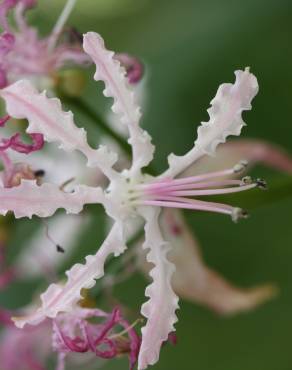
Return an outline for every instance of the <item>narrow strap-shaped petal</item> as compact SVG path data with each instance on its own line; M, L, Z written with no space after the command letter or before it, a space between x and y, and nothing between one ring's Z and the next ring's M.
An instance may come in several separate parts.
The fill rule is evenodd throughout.
M143 167L149 164L153 157L154 148L151 142L151 138L148 133L140 128L139 123L141 115L139 107L136 105L133 92L128 84L124 69L122 69L120 64L114 57L114 53L105 48L103 39L96 33L90 32L84 35L84 41L83 46L85 51L92 59L96 65L96 72L93 78L97 81L102 81L105 83L104 96L114 98L114 103L112 107L112 111L120 115L122 122L128 127L129 135L129 142L132 146L133 154L133 171L139 170Z
M174 272L174 266L167 258L167 254L169 250L169 246L164 240L161 234L158 218L161 210L155 209L148 207L141 212L146 220L145 231L145 242L143 246L144 250L149 247L150 251L147 256L147 261L154 264L154 268L149 272L153 280L152 284L147 287L145 295L150 298L142 307L141 312L148 320L146 324L142 329L142 341L139 355L138 366L139 370L143 370L149 365L153 365L158 361L160 350L162 343L168 339L169 333L175 331L174 324L177 320L175 312L178 307L178 298L174 292L171 285L171 279Z
M80 212L85 204L94 203L102 203L104 195L102 189L82 185L75 188L74 192L70 193L67 193L59 189L57 185L46 183L40 186L36 185L36 181L28 180L23 180L19 186L8 188L0 188L0 214L5 215L8 211L12 211L16 218L25 217L31 218L34 214L40 217L48 217L54 214L57 209L64 208L66 212L76 214Z
M104 265L107 258L111 253L117 256L125 251L125 243L123 229L121 223L116 222L112 228L109 234L96 254L87 256L85 264L76 264L69 270L66 273L68 280L63 284L51 284L45 292L41 296L41 306L28 316L24 317L18 317L13 319L17 327L22 328L26 324L30 324L35 325L43 321L46 317L55 318L59 312L69 312L76 303L77 301L81 299L81 290L84 288L88 289L93 287L95 284L95 279L101 278L104 274Z
M202 122L198 129L198 135L193 148L183 156L176 156L172 154L168 157L169 164L169 168L162 176L176 176L205 154L213 155L219 143L224 143L229 135L239 135L242 128L245 124L241 117L243 110L251 110L251 102L258 91L258 85L256 77L250 73L248 67L244 71L239 70L235 72L236 79L234 84L226 83L219 86L216 96L211 102L211 106L208 111L210 117L208 122Z
M90 167L98 167L108 176L112 171L112 166L117 159L117 155L109 151L104 147L95 150L88 145L85 130L76 126L73 119L73 115L71 111L67 112L63 112L60 100L56 98L48 98L45 93L39 93L28 80L20 80L4 89L0 93L1 97L5 100L7 112L13 117L19 119L27 119L29 123L27 130L28 133L39 133L43 134L46 141L59 143L61 148L66 151L79 150L86 156Z

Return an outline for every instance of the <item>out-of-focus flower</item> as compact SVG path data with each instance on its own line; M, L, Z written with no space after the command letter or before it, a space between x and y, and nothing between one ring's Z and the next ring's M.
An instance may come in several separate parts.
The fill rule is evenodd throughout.
M45 368L41 365L45 355L49 354L49 349L51 344L48 334L50 335L49 330L50 329L48 324L50 320L45 320L39 325L33 327L31 326L21 330L16 327L11 319L11 312L8 310L0 307L0 348L1 370L13 370L17 369L24 370L45 370ZM13 266L8 267L6 261L6 248L8 248L1 243L0 250L0 290L9 287L10 284L17 279L17 269Z
M87 66L91 63L91 59L83 51L81 47L82 37L72 28L65 31L64 26L77 0L68 0L57 22L50 35L44 38L40 38L37 29L28 25L26 19L25 12L33 7L37 4L37 0L2 0L0 7L0 22L3 32L0 36L0 89L20 79L25 78L31 80L35 86L41 89L54 89L57 85L62 92L73 96L80 95L85 83L84 76L78 71L67 68L71 66ZM143 67L140 61L136 58L124 53L116 54L116 57L126 69L130 83L136 83L142 78L143 72ZM15 27L11 26L6 17L10 11L14 12ZM59 73L57 73L65 67L68 69Z
M70 362L70 368L78 368L83 364L88 366L96 364L96 357L103 359L110 359L125 354L129 355L130 370L134 368L137 361L141 339L134 329L136 322L131 325L122 315L120 309L116 307L110 314L98 309L91 309L75 306L71 312L61 314L54 320L47 319L35 326L30 326L23 329L18 329L11 319L12 312L0 307L0 348L1 370L44 370L46 363L51 356L52 350L58 353L58 359L55 370L65 370L65 359L68 355ZM0 247L0 289L6 288L13 281L18 279L21 273L16 266L7 268L4 246ZM76 353L80 356L71 358L70 353ZM98 317L105 321L101 323L95 322ZM92 357L84 356L84 352L90 352ZM14 354L17 349L17 356Z
M273 285L267 284L247 289L239 288L234 286L216 272L208 267L203 260L199 246L197 242L182 216L181 211L166 209L162 215L161 220L161 226L166 240L171 243L172 247L168 256L169 260L175 265L176 269L173 275L172 282L173 289L180 297L208 307L218 313L224 315L230 315L242 311L250 310L259 304L274 296L277 291ZM145 255L139 251L139 265L142 270L147 273L152 267L146 262Z
M63 38L64 32L64 25L76 1L77 0L68 0L66 5L60 17L51 33L48 37L41 39L36 28L29 26L26 21L25 12L36 5L37 0L3 0L0 5L0 25L4 30L0 37L0 86L1 88L22 78L30 79L37 87L52 89L57 82L57 71L66 66L73 65L81 66L89 64L89 59L82 49L80 42L77 37ZM11 26L6 18L9 11L13 11L16 27Z
M258 164L262 164L273 169L291 174L292 174L292 157L282 148L276 145L266 141L257 139L239 139L237 140L229 141L223 145L219 145L218 149L216 153L216 158L213 160L206 156L203 157L192 166L189 167L184 173L185 176L193 176L200 173L206 168L210 171L217 171L225 165L228 167L234 163L244 159L248 162L247 170ZM238 176L243 174L234 174L233 178L238 178Z
M110 359L122 354L129 354L130 370L133 369L137 361L140 345L140 339L135 330L122 316L119 308L116 308L109 314L103 311L96 309L75 308L72 313L59 314L53 322L53 349L59 353L59 359L58 370L64 370L64 361L67 354L71 352L80 353L91 352L96 356L105 359ZM97 318L101 318L105 320L103 323L97 323L88 320ZM120 327L120 331L116 330Z
M51 342L51 320L46 320L40 324L34 327L29 327L22 330L16 328L8 317L11 316L11 312L0 309L0 328L2 325L0 336L0 348L1 370L13 370L17 369L22 370L46 370L45 363L52 351Z
M23 142L20 137L20 133L16 133L9 138L0 138L0 159L3 165L4 169L0 174L0 178L3 187L8 188L14 187L20 185L22 179L31 180L38 180L38 176L33 171L30 166L23 162L18 163L14 163L10 157L8 153L9 150L24 154L28 154L33 152L38 151L43 148L44 144L43 134L33 133L28 136L32 139L32 144L28 144ZM7 115L0 123L0 128L4 126L4 124L11 118Z
M16 325L22 328L26 323L37 324L47 317L54 318L62 312L70 312L80 298L81 288L91 288L97 278L104 276L104 262L111 253L117 256L125 250L128 226L140 216L145 222L145 242L142 247L150 250L146 259L155 266L150 272L153 282L145 291L150 300L142 306L142 314L148 319L146 325L142 329L142 340L138 364L139 369L144 369L158 360L161 345L173 330L177 319L175 313L178 306L178 298L174 292L171 283L174 266L166 257L172 246L163 239L159 224L160 207L212 211L230 215L234 221L246 215L241 209L218 203L201 201L192 197L216 194L224 194L265 186L264 181L247 178L240 180L220 179L242 171L246 165L245 161L228 169L179 179L174 178L195 162L207 154L213 154L219 143L224 143L228 135L239 135L244 122L241 117L242 111L251 109L250 103L258 90L257 80L248 70L235 72L236 80L234 84L224 84L220 86L209 110L210 120L198 127L198 137L193 148L185 155L181 157L170 155L169 160L169 169L156 178L142 172L142 168L147 166L153 158L154 147L151 143L151 137L139 127L140 111L134 100L134 95L128 85L124 70L120 66L113 53L106 50L103 41L97 33L89 33L84 36L84 49L97 65L95 79L104 81L105 85L104 95L114 99L112 110L121 117L121 121L128 129L133 152L133 159L130 168L119 173L113 168L118 156L104 147L93 149L88 145L84 130L75 126L72 113L62 111L60 102L57 98L49 99L43 94L39 94L29 81L20 81L4 89L0 93L5 102L8 114L19 119L27 118L29 124L26 132L38 132L44 135L45 140L58 142L65 151L78 150L87 157L88 165L100 169L109 180L110 184L105 191L101 188L82 185L75 187L75 191L67 193L54 184L46 183L39 186L31 181L23 180L18 187L0 189L1 213L13 211L16 217L30 217L34 214L41 217L51 216L58 208L64 208L67 213L79 213L86 203L99 203L103 205L108 215L114 220L114 224L107 238L94 256L86 256L86 264L75 264L67 273L68 280L63 284L52 284L41 296L42 306L28 316L15 319Z
M84 364L88 368L95 368L96 358L105 359L111 359L123 355L129 355L130 370L133 369L137 361L141 339L134 329L135 323L131 325L122 315L119 308L115 308L110 314L98 309L89 309L76 306L71 313L63 313L53 320L48 319L37 325L28 327L22 330L15 327L10 318L11 312L0 308L0 348L1 370L45 370L48 359L52 357L52 351L57 352L57 359L56 370L65 370L65 362L67 358L71 368L78 369ZM102 323L94 321L99 318L104 319ZM84 356L88 352L92 356ZM73 353L78 354L72 357Z

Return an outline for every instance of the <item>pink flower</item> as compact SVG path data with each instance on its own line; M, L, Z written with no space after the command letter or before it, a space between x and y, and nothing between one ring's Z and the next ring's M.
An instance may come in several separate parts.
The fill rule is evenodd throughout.
M37 0L2 0L0 7L0 25L4 31L0 36L0 88L7 86L7 84L14 82L22 78L28 78L38 87L51 89L57 81L56 72L66 66L75 65L87 66L91 63L91 59L83 52L80 42L79 34L73 30L67 31L68 37L62 39L66 34L63 28L77 0L68 0L66 5L50 35L42 40L38 35L38 29L28 26L25 16L25 11L32 8L37 4ZM141 62L136 58L124 53L116 54L116 58L120 61L127 71L129 82L135 84L142 78L143 72L143 68ZM7 20L7 15L10 11L14 11L14 16L16 28L11 27Z
M22 179L32 180L36 180L37 177L30 167L24 163L13 163L8 153L7 154L8 149L19 153L28 154L39 150L43 148L44 144L43 134L33 133L28 135L32 141L32 144L27 144L22 141L20 137L20 133L16 133L9 138L0 138L0 158L4 167L4 171L0 175L4 187L8 188L20 185ZM2 128L11 117L7 116L0 120L0 130Z
M32 141L32 144L27 144L23 142L22 141L20 137L20 133L17 133L7 139L5 138L0 139L0 152L3 152L7 150L7 149L11 149L20 153L28 154L34 151L37 151L43 148L44 142L43 135L41 134L35 133L31 133L29 136ZM10 118L9 116L5 116L4 118L0 119L0 127L3 127Z
M129 353L130 370L133 369L137 361L140 345L140 339L131 325L121 316L121 312L118 308L114 309L110 315L105 312L97 309L76 308L71 314L60 314L53 322L53 347L59 354L58 370L63 370L65 357L67 353L74 352L80 353L91 352L96 356L105 359L110 359L115 357L120 354ZM92 323L87 319L102 318L106 321L102 323ZM119 333L118 327L122 328Z
M63 32L63 27L76 1L69 0L62 13L55 27L52 31L51 35L43 39L39 38L37 29L29 26L26 21L24 12L36 5L36 0L3 0L0 6L0 24L4 30L0 38L0 88L21 78L27 78L31 80L38 86L51 88L54 83L54 74L61 68L70 64L77 65L88 65L89 59L82 50L79 42L76 38L69 42L60 40ZM16 28L14 28L7 22L7 15L9 11L13 11Z
M24 369L27 370L45 370L45 361L51 352L50 326L50 320L45 321L39 325L21 330L15 327L11 321L9 323L8 316L12 314L1 309L0 312L0 326L3 326L0 335L0 347L1 369L6 370Z
M236 313L249 310L269 299L273 297L277 291L275 286L271 284L265 284L250 288L242 288L235 286L217 272L213 270L207 265L203 259L200 246L184 219L182 214L177 210L167 209L162 213L161 222L161 228L166 241L170 243L172 247L168 255L168 259L174 264L176 268L172 278L172 287L178 296L189 301L201 304L222 315L233 315ZM138 266L147 276L152 266L146 260L145 252L139 248L138 253Z
M163 237L160 225L160 216L161 208L183 208L216 212L230 215L234 221L246 215L241 209L222 204L197 199L198 196L228 193L256 188L266 187L262 180L241 179L229 179L229 176L234 175L245 169L246 163L234 164L228 169L180 178L176 177L206 155L213 155L219 143L224 143L228 135L239 135L244 124L241 116L242 111L251 109L251 101L258 91L258 85L255 76L247 70L235 72L236 79L234 84L224 84L220 86L208 112L210 117L209 121L199 126L197 139L193 148L183 156L170 155L168 170L156 178L144 173L142 169L152 161L154 150L150 137L139 125L141 114L122 68L112 52L105 49L103 41L98 34L90 32L84 36L84 50L91 57L97 68L94 78L105 83L104 95L114 99L112 110L120 117L121 123L127 127L133 154L132 162L129 168L119 172L113 167L117 160L117 155L103 146L93 150L87 143L85 131L74 124L72 112L62 112L61 102L57 98L48 99L45 94L39 94L29 81L20 81L2 90L0 94L5 101L8 114L16 119L28 119L27 133L38 132L43 134L46 141L59 143L61 149L68 151L76 150L82 152L87 159L88 166L100 169L109 180L109 185L107 189L82 185L76 186L74 191L69 193L62 190L56 184L46 183L39 186L36 182L23 180L19 186L12 188L0 188L0 211L2 215L11 210L18 217L30 217L34 215L45 217L51 216L57 209L64 208L67 213L79 213L85 204L100 203L113 221L113 226L106 239L95 255L86 256L86 264L75 264L66 274L68 279L65 283L53 284L41 295L41 306L29 315L15 320L17 326L22 327L27 323L35 325L43 321L46 317L55 318L62 312L71 312L80 298L80 289L93 287L96 279L104 276L104 264L110 254L117 256L124 252L129 226L139 218L145 223L145 241L142 248L149 250L146 260L154 266L149 273L154 282L146 288L146 296L150 298L142 307L141 312L147 319L147 323L142 329L142 340L139 355L138 366L141 370L158 361L160 348L174 329L174 325L177 320L175 312L178 307L178 298L173 289L171 282L175 267L167 258L172 246ZM79 340L69 344L79 346Z
M133 326L128 323L122 316L120 311L117 307L110 314L98 309L89 309L77 307L70 313L66 313L60 314L55 320L47 320L33 327L28 327L22 330L15 327L10 318L12 313L0 308L0 325L1 329L0 344L1 370L8 370L22 369L29 370L42 370L46 369L46 362L51 356L52 350L57 353L57 359L56 370L65 370L65 359L68 357L70 368L80 368L83 364L95 368L96 358L109 359L126 354L129 356L129 360L130 370L133 369L137 361L140 344L140 339ZM89 320L100 318L105 322L94 323ZM85 352L92 353L90 357L84 355ZM78 357L72 358L72 353L77 353Z

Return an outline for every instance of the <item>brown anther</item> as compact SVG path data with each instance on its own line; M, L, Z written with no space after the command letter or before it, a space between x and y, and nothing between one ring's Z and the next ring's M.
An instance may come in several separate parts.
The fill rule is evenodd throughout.
M65 252L64 248L57 244L56 247L57 252L61 253L65 253Z
M41 169L37 170L34 172L35 177L44 177L45 175L45 171Z
M263 190L267 190L267 184L265 180L258 178L260 179L256 179L256 184L258 188Z

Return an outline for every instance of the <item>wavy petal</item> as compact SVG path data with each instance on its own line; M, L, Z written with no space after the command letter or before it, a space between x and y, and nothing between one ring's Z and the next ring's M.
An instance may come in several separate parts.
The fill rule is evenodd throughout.
M66 212L75 214L80 213L85 204L94 203L101 203L103 200L103 192L101 188L88 187L83 185L78 186L77 185L73 193L67 193L59 189L57 185L46 183L40 186L37 185L36 181L28 180L23 179L20 185L12 188L0 188L0 214L5 215L8 211L12 211L16 218L27 217L31 218L34 214L40 217L48 217L55 213L57 209L64 208Z
M160 348L163 342L167 340L169 334L175 330L174 325L177 320L175 312L178 307L178 298L173 291L171 284L171 279L174 272L174 266L167 258L167 254L169 250L169 245L163 239L160 231L158 219L160 211L157 209L148 208L141 211L146 221L145 230L145 242L143 246L144 249L151 249L147 256L147 261L154 264L154 268L149 272L153 280L152 284L147 287L145 295L150 298L142 307L141 313L148 319L146 325L142 329L142 340L138 363L139 370L143 370L149 365L155 364L159 358Z
M112 165L116 162L117 158L116 154L109 152L104 146L97 149L93 149L88 145L85 130L76 126L73 119L73 115L71 111L67 112L63 112L60 100L56 98L48 98L45 92L39 93L28 80L21 80L0 91L1 97L5 100L7 112L13 117L19 119L27 119L29 123L27 130L28 133L39 133L43 134L46 141L59 143L61 148L66 151L79 150L87 157L89 166L94 167L99 167L107 176L111 171Z
M176 210L165 210L162 215L161 220L162 229L166 239L173 246L169 253L169 260L175 264L176 270L173 276L172 283L175 292L181 297L190 301L204 305L221 314L228 315L251 309L273 297L276 291L273 285L267 284L247 289L243 289L235 286L230 283L223 277L204 264L199 245L186 223L180 211ZM152 268L148 264L148 269Z
M125 248L125 243L123 229L121 223L115 223L106 239L96 254L87 256L85 264L76 264L69 270L66 273L68 279L65 284L51 284L45 292L41 296L41 306L31 314L25 317L17 317L13 319L17 327L22 328L27 324L35 325L43 321L46 317L55 318L59 312L70 312L72 308L81 297L80 291L84 288L92 288L95 284L95 280L101 278L104 274L104 265L107 258L111 253L117 256L124 252Z
M133 152L133 171L139 170L143 167L149 164L153 157L154 147L151 143L151 138L148 133L140 128L139 123L141 115L139 107L135 104L134 93L129 86L125 74L125 70L121 68L120 64L114 57L114 53L105 48L103 39L96 33L90 32L84 35L84 41L83 46L85 51L92 59L96 65L96 72L93 78L97 81L102 81L105 83L104 96L114 98L114 103L112 107L112 111L120 115L122 123L127 126L129 133L129 142L132 146Z
M236 79L234 84L224 84L220 85L215 97L211 102L211 106L208 110L210 118L208 122L202 122L198 129L198 135L193 148L188 153L183 156L176 156L172 154L168 157L169 168L164 174L164 176L176 176L205 154L213 155L218 145L225 142L227 137L231 135L239 135L242 128L245 124L241 117L243 110L251 110L251 102L258 91L258 85L256 77L250 73L248 67L243 71L239 70L235 72Z

